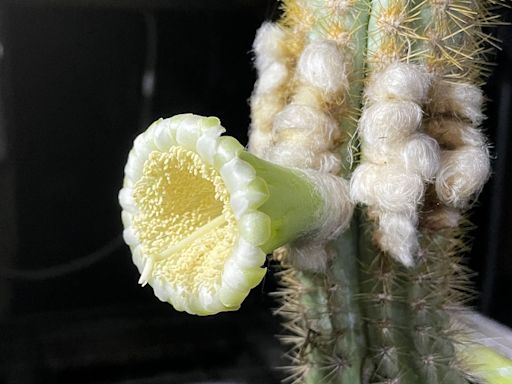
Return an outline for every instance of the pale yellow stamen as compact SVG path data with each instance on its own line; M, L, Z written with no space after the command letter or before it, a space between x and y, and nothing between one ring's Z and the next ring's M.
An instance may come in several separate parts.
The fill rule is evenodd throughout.
M205 235L209 232L216 229L222 225L226 223L226 219L222 214L216 218L201 227L197 229L189 236L178 243L171 246L163 252L160 256L160 258L165 258L170 256L177 252L182 250L189 246L195 241Z
M168 152L152 152L144 164L143 175L135 184L133 196L140 213L134 216L133 224L145 255L152 260L152 270L149 274L156 279L162 279L172 286L180 287L190 292L198 292L202 287L213 289L220 284L224 265L238 237L238 228L229 203L229 194L218 171L201 160L196 153L174 145Z

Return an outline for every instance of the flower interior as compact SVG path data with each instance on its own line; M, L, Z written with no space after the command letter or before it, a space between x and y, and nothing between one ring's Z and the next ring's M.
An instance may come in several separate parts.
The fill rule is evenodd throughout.
M229 202L229 194L218 171L203 161L196 153L178 146L173 146L166 152L152 151L144 164L142 176L135 184L133 190L133 197L139 212L133 219L133 224L143 249L144 259L143 264L151 266L148 271L153 279L161 279L173 287L179 287L191 294L198 294L205 289L212 295L220 285L225 264L238 237L238 226ZM141 278L141 283L145 284L149 276L143 272Z

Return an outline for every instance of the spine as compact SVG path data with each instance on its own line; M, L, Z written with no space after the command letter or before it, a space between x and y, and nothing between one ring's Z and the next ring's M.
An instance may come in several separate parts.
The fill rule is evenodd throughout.
M361 1L290 0L284 2L284 15L279 27L284 31L284 41L290 53L288 61L291 71L285 92L287 103L279 105L279 111L271 116L270 139L263 150L263 157L279 164L346 176L350 173L353 160L352 149L362 87L366 28L368 5ZM289 333L282 341L292 344L289 354L292 364L289 380L295 383L360 383L365 346L360 309L355 294L358 290L357 257L357 226L352 225L350 234L337 232L326 236L320 241L304 241L293 243L279 253L286 254L281 275L282 289L277 294L283 303L279 312L285 319L285 327ZM331 191L341 199L340 191ZM251 141L256 133L253 125Z

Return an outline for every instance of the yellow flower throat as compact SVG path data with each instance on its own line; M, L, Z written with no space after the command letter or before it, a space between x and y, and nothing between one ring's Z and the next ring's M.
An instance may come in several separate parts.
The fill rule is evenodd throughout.
M230 255L238 234L237 224L229 203L229 194L217 170L203 162L197 154L184 148L175 146L165 153L153 151L144 165L143 174L134 186L134 200L140 212L134 217L133 224L145 256L153 259L154 265L152 276L157 279L162 278L170 284L183 287L191 292L203 288L211 288L220 283L224 263Z

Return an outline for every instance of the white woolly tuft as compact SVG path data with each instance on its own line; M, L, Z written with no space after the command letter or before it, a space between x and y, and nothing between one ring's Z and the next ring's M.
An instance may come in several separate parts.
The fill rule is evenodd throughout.
M366 90L367 103L360 119L358 129L361 140L362 162L353 173L351 181L351 196L355 201L368 205L370 214L379 221L376 239L381 249L406 266L412 266L414 262L414 255L418 248L417 231L417 210L424 197L426 182L431 182L436 175L440 165L440 149L436 140L420 132L423 116L422 104L426 101L431 83L431 78L424 68L416 65L401 63L394 63L372 76Z
M396 62L386 67L383 71L379 72L372 77L367 87L366 94L367 98L371 101L380 101L392 99L414 102L418 104L422 104L426 101L431 81L431 77L422 67L404 63Z
M272 142L266 134L271 132L272 120L275 114L280 111L285 102L285 98L283 88L289 76L289 72L287 66L287 62L284 46L285 33L278 25L270 23L264 23L257 32L256 38L253 46L256 56L255 63L258 73L258 77L253 94L251 98L251 123L249 147L252 152L260 156L267 151Z
M487 147L481 147L463 146L457 149L442 152L441 166L437 176L435 185L437 194L440 200L446 204L458 208L466 208L472 197L479 193L490 175L490 164L488 151Z
M418 130L422 119L422 108L415 103L407 101L381 101L373 104L365 109L360 119L359 125L360 135L365 145L377 148L384 143L407 140L407 137L412 133Z
M379 178L377 183L373 187L377 197L376 202L378 207L384 211L399 212L405 212L408 216L411 212L415 212L417 205L422 201L424 190L424 185L420 175L403 173L403 170L387 167L383 175Z
M279 93L280 92L270 92L263 94L253 94L251 100L251 120L252 128L251 132L257 128L259 130L263 130L267 132L271 132L273 116L281 110L284 104L283 99Z
M320 110L306 105L290 104L275 116L272 133L274 145L265 155L269 160L283 165L306 169L313 169L336 174L340 168L340 160L338 155L330 151L333 147L334 140L339 136L339 130L336 121Z
M271 149L265 153L265 156L268 160L280 165L304 169L308 169L313 168L313 164L315 156L315 152L306 148L297 149L295 143L288 141L280 141L275 143Z
M402 212L407 215L411 215L415 211L423 196L424 190L424 185L421 176L413 173L405 173L404 169L394 166L379 165L367 163L363 163L357 167L352 176L350 186L350 193L353 200L375 208L383 212Z
M272 140L272 136L271 132L265 132L260 130L252 129L250 135L250 139L248 145L249 151L254 154L261 157L266 158L265 154L267 149L271 146L273 142Z
M448 206L463 210L467 208L468 204L476 197L489 177L490 169L489 151L485 137L481 131L477 128L485 118L482 112L484 98L481 89L473 84L459 83L451 83L439 79L434 85L431 95L432 99L429 106L432 117L426 125L426 131L438 140L443 149L440 168L436 178L435 186L439 200ZM446 227L452 226L450 216L444 213L438 213L430 220L434 226L444 225ZM446 220L445 224L440 223L442 218Z
M307 270L317 272L324 272L330 257L330 250L326 246L327 242L336 238L345 230L348 228L353 212L354 206L349 197L349 183L344 179L333 175L315 171L305 170L305 175L317 186L317 190L321 195L325 204L322 210L320 219L324 224L318 233L313 233L292 243L290 247L288 255L293 265L302 270Z
M445 81L438 81L432 89L430 108L433 113L442 114L455 114L457 117L467 119L475 126L480 125L484 118L482 108L484 99L483 94L480 88L472 84L456 83L449 83Z
M440 145L449 149L454 149L461 146L466 145L478 147L479 146L486 146L486 138L480 130L462 121L454 119L436 118L429 121L426 125L426 132L436 138Z
M283 54L283 44L285 37L285 33L277 24L269 22L265 22L258 30L253 44L253 48L256 55L255 65L258 71L263 71L276 61L281 61L284 59Z
M440 165L440 157L441 155L439 146L436 140L426 134L418 133L413 136L403 147L401 150L401 157L405 168L405 172L419 174L425 181L430 181L435 177Z
M302 136L302 143L301 147L308 146L313 150L322 150L331 147L334 139L339 136L339 131L337 123L331 118L320 110L306 105L290 104L275 116L272 130L275 141L282 141L290 139L298 143L300 139L296 136Z
M314 169L318 169L320 171L324 173L328 173L336 175L341 171L341 158L339 154L335 152L326 151L318 155L314 162Z
M287 78L288 74L288 70L285 64L278 62L274 62L259 72L259 77L257 81L255 86L255 90L256 94L262 94L270 92L279 87L284 83Z
M334 41L322 40L318 40L309 43L305 48L298 61L297 68L297 76L300 81L318 88L324 92L329 93L334 93L344 89L348 89L348 84L347 73L344 57L342 53Z
M374 194L373 188L375 181L379 179L381 173L387 167L384 165L377 165L369 163L361 163L354 171L350 180L350 193L351 199L355 202L362 203L366 205L373 206L377 204L377 198Z
M289 139L287 140L278 141L274 144L271 150L266 152L264 156L270 161L286 166L304 169L312 169L328 173L336 174L340 170L341 162L339 155L329 151L330 150L315 151L307 147L299 147L295 141Z
M418 237L415 220L400 214L389 213L385 213L379 216L379 227L378 231L379 239L379 243L383 251L388 252L392 257L401 262L405 266L410 267L414 265L414 256L417 251L419 246L418 241Z
M330 103L337 102L341 92L348 89L348 84L346 64L342 53L335 42L325 40L310 42L306 47L298 60L296 74L297 86L293 95L285 95L283 84L289 75L282 42L284 37L282 30L265 23L258 32L254 47L257 56L256 65L260 77L251 101L252 117L252 129L249 147L251 151L269 160L285 166L306 169L308 174L322 195L326 204L321 220L325 223L320 232L315 234L309 234L304 238L295 242L290 248L290 256L298 268L316 271L325 271L328 259L327 242L347 227L353 212L353 205L349 197L347 181L329 173L338 173L341 167L340 156L332 150L340 136L338 124L329 114L328 110ZM271 138L258 131L271 131ZM287 98L292 101L288 106L284 105Z
M323 93L317 88L310 85L300 85L296 90L291 101L291 104L303 105L307 105L315 108L321 110L327 109L326 107L326 103L330 102L330 98L324 93Z
M343 178L326 173L309 170L303 170L307 177L314 182L318 191L323 198L325 205L322 212L322 220L324 224L322 228L322 233L318 234L319 238L329 240L335 239L349 226L353 211L354 205L350 198L349 191L349 182Z

